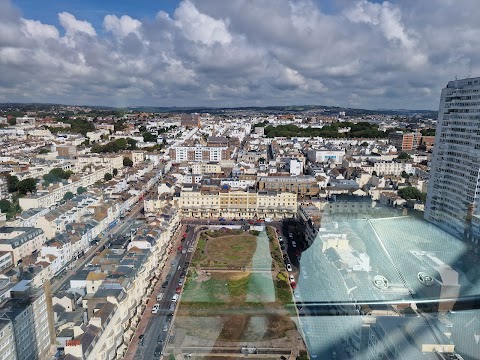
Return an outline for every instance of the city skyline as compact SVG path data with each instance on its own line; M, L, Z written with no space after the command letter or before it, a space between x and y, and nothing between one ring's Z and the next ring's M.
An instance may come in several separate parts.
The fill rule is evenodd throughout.
M206 1L167 1L157 7L144 1L135 5L104 2L100 5L90 1L65 5L55 2L5 0L0 3L0 16L5 30L0 34L0 46L2 77L0 81L0 102L29 102L102 105L111 106L154 106L225 107L305 104L318 104L367 109L438 109L438 95L447 82L455 77L475 76L479 58L475 51L476 38L475 5L474 1L462 1L462 6L436 1L418 4L412 1L381 2L377 1L282 1L248 4L243 1L230 2Z

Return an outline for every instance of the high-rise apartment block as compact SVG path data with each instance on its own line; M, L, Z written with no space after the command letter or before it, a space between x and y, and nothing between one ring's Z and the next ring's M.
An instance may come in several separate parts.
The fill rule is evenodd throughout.
M480 195L480 78L470 78L466 79L450 81L441 94L434 150L433 155L425 215L426 219L453 234L466 240L475 249L479 249L480 233L480 211L479 207Z

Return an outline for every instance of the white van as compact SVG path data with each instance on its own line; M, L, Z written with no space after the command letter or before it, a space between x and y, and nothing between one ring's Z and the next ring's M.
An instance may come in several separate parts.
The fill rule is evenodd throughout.
M158 303L156 304L152 307L152 312L153 314L157 314L159 310L160 306Z

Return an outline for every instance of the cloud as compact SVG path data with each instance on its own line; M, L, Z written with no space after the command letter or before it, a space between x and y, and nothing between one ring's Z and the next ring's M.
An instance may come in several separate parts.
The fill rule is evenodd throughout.
M39 21L23 19L21 19L22 25L21 29L25 36L29 38L44 39L59 39L59 32L55 26L49 25L44 24Z
M102 29L95 29L90 21L77 19L75 14L61 12L58 16L61 27L22 17L21 10L14 7L9 0L0 1L0 101L38 101L85 104L126 105L230 106L308 103L375 108L438 108L440 89L455 76L466 76L471 61L473 75L480 71L480 25L476 18L477 1L465 0L460 4L444 0L387 2L337 0L328 14L314 0L182 0L171 14L159 11L154 19L144 20L135 19L129 14L104 16Z
M66 36L73 36L79 33L85 34L91 36L95 36L96 32L92 25L86 21L77 20L74 15L67 12L63 12L58 14L58 16L60 23L66 32Z
M211 45L216 43L223 44L227 44L232 41L232 37L228 31L226 23L223 20L215 19L199 12L193 3L187 0L180 3L179 7L175 11L175 15L176 19L175 24L177 26L187 39L207 45Z
M138 35L136 36L141 36L141 29L142 23L138 20L134 19L127 15L123 15L119 18L114 15L106 15L104 19L103 25L106 31L112 32L115 36L122 38L127 36L132 33Z

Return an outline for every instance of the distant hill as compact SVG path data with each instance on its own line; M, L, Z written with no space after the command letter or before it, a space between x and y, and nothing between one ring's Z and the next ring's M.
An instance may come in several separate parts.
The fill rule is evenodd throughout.
M64 107L69 106L86 107L100 111L148 112L159 113L191 113L196 112L200 113L221 114L229 113L248 114L260 113L267 114L320 113L327 115L336 114L343 111L349 116L374 115L412 116L417 115L435 118L438 112L431 110L384 109L374 110L317 105L298 105L280 106L252 107L170 107L144 106L138 106L122 108L107 106L73 105L46 103L0 103L0 110L19 109L23 111L35 111L50 110L56 107Z

